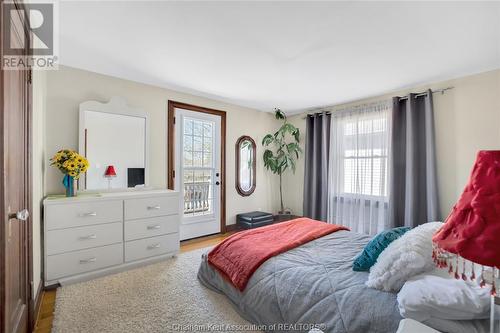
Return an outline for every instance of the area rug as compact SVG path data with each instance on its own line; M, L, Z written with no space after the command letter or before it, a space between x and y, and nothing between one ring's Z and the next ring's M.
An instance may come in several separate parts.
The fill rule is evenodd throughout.
M202 254L207 248L180 254L176 257L160 263L85 282L61 287L57 291L53 328L55 333L81 332L213 332L254 331L251 324L240 317L225 297L206 288L197 280L197 273Z

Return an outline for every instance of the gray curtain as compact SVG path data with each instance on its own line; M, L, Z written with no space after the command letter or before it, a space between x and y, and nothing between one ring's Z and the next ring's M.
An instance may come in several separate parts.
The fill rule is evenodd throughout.
M431 221L439 221L439 207L437 193L435 143L432 93L429 89L426 94L418 97L414 94L410 94L406 100L398 97L393 97L392 133L391 137L392 151L391 155L390 210L389 218L391 226L408 226L413 227Z
M318 220L327 221L328 193L328 169L330 136L330 127L331 115L326 113L322 113L307 116L306 121L305 163L304 188L303 215L307 217Z

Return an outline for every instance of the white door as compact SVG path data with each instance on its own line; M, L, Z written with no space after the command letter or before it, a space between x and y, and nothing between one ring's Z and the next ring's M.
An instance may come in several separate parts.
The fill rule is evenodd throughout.
M182 216L180 230L180 239L183 240L203 236L220 232L220 192L221 120L220 116L180 109L176 109L175 129L175 159L176 163L175 188L181 193L180 198Z

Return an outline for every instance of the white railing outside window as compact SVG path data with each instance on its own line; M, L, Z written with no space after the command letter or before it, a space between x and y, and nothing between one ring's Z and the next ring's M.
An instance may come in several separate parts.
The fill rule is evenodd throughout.
M184 183L184 214L195 213L200 213L210 211L211 207L210 192L210 182L195 182L191 183Z

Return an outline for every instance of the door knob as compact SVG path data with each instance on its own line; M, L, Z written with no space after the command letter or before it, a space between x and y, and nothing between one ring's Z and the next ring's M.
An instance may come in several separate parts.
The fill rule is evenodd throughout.
M221 182L217 181L216 180L215 185L219 186L217 185L220 185L220 183Z
M26 209L22 209L24 210L19 211L16 213L12 213L8 215L9 219L17 219L21 221L26 221L29 217L29 211Z

